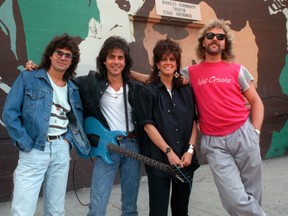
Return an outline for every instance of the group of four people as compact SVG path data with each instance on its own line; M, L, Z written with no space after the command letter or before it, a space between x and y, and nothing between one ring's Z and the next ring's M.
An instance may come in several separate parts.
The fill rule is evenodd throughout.
M244 66L233 63L232 42L229 26L222 20L213 20L203 27L199 34L197 54L202 61L199 65L190 66L181 72L181 49L177 42L167 39L159 40L153 50L153 69L149 77L135 72L131 75L132 60L128 43L118 36L109 37L104 43L97 58L97 72L91 70L87 76L74 78L76 66L79 61L79 50L73 38L65 34L54 38L47 46L38 70L22 72L13 85L6 100L3 112L3 119L14 144L20 151L18 164L14 174L14 186L11 215L34 215L40 189L43 182L44 215L64 215L65 196L69 166L69 150L73 145L82 153L87 155L90 151L90 145L97 146L94 139L89 142L83 130L83 118L94 117L109 131L125 131L128 136L121 136L117 143L120 147L146 156L184 171L192 178L194 172L199 166L195 149L197 137L197 124L203 135L200 147L209 162L220 196L223 206L230 215L266 215L261 208L262 174L262 165L259 147L259 136L264 113L263 105L252 83L253 78ZM91 185L89 216L105 216L114 180L118 170L120 171L121 185L122 215L138 215L137 206L141 167L138 161L110 151L111 165L100 158L95 159ZM146 170L148 179L150 216L168 215L169 200L171 195L171 211L174 216L188 215L188 207L192 184L191 178L186 184L180 184L165 172L146 165ZM190 85L182 82L185 74ZM145 85L131 79L131 76L145 83ZM252 116L249 121L250 108Z

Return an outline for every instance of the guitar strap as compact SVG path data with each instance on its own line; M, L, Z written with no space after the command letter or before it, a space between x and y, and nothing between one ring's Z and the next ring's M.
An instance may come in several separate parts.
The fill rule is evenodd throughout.
M129 134L129 130L128 115L127 100L126 89L126 85L125 81L123 81L123 85L124 101L125 116L126 130L127 135Z

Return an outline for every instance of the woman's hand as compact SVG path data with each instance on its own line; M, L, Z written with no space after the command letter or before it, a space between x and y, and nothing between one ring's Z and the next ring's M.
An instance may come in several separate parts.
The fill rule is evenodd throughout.
M187 167L185 166L190 166L191 164L193 155L187 152L185 152L181 159L182 164L183 162L183 166Z
M174 152L172 149L170 152L166 154L168 158L168 160L170 164L171 165L175 165L175 166L183 168L183 164L181 160L179 158Z

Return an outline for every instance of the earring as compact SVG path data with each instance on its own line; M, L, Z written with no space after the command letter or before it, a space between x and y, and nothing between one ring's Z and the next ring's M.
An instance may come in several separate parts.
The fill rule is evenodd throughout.
M174 73L174 77L177 78L180 76L178 72L177 71Z
M161 76L161 72L158 68L158 74L157 74L160 78Z

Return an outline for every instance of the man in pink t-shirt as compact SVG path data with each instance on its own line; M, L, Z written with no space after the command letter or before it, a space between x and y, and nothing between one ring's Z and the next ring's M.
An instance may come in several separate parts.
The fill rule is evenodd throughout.
M200 30L198 39L197 56L202 60L200 64L188 67L187 71L190 79L190 83L195 93L196 104L199 117L199 127L203 135L201 142L201 151L206 157L212 172L223 206L230 215L253 215L262 216L266 215L261 207L262 193L262 162L260 152L259 143L260 131L264 116L264 106L253 84L253 78L246 68L239 64L232 62L235 56L232 52L232 39L229 26L222 20L212 20ZM248 118L251 113L251 120Z

